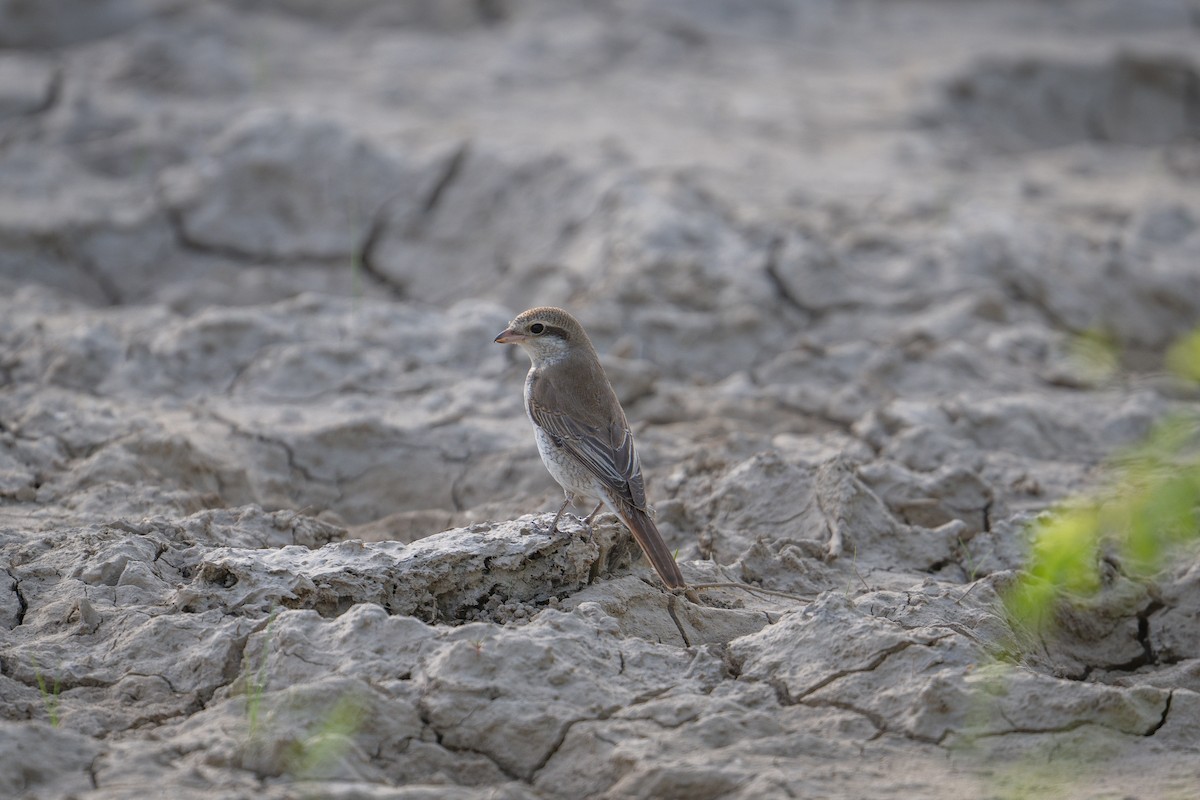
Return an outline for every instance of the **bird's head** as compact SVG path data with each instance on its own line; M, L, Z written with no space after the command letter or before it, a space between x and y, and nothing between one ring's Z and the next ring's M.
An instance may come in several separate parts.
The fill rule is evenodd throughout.
M535 366L540 366L565 359L578 351L593 352L591 344L580 323L566 311L552 307L538 307L526 311L517 316L504 331L495 337L495 342L503 344L518 344L526 351Z

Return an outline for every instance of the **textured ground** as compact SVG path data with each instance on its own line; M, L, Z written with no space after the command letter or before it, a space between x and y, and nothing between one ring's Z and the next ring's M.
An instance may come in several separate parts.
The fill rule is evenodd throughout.
M560 0L221 0L0 0L0 720L0 797L141 798L149 785L178 798L1194 797L1200 781L1200 561L1184 555L1152 583L1131 581L1112 560L1101 596L1070 613L1064 637L1027 647L1015 669L993 659L1013 642L995 601L1022 563L1026 521L1099 478L1105 458L1196 397L1162 374L1162 349L1200 320L1200 9L1194 0L1035 2ZM520 399L525 357L491 341L515 313L537 303L569 306L590 330L636 430L658 523L690 581L739 580L805 595L805 602L710 590L700 605L663 593L616 522L546 533L560 494L541 467ZM1078 332L1104 329L1124 354L1115 376L1071 355Z

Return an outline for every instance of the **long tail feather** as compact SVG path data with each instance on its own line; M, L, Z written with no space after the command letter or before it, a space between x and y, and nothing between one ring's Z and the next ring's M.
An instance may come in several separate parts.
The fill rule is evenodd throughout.
M670 589L685 588L687 584L671 552L663 540L654 523L647 513L638 509L622 505L617 512L635 538L663 582Z

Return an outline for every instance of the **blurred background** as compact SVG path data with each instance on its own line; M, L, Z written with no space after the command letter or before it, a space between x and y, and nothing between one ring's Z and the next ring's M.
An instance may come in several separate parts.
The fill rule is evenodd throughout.
M1196 51L1200 9L1195 0L1091 0L1082 2L794 0L613 0L604 3L533 0L232 0L200 4L171 0L4 0L0 9L0 275L11 282L38 281L98 306L161 302L185 314L209 304L250 304L310 291L389 298L444 307L471 295L519 309L534 301L590 306L616 335L615 307L658 315L667 300L686 327L685 311L714 312L768 340L779 326L751 320L823 308L856 294L846 269L902 294L919 270L888 262L928 259L897 232L888 215L921 216L932 233L1013 211L1015 190L1036 221L1071 205L1072 224L1098 237L1178 240L1196 225L1193 211L1171 204L1174 192L1192 192L1200 170ZM857 237L836 279L795 263L842 257L840 236ZM705 357L683 364L690 371L727 372ZM1055 309L1080 325L1097 322L1080 309ZM1136 340L1156 340L1151 331L1122 330Z
M478 514L534 510L556 493L536 463L520 411L520 356L490 344L507 319L532 304L567 305L592 332L632 416L648 427L645 461L657 480L694 445L739 458L776 442L773 436L872 429L895 398L995 397L1032 387L1103 388L1103 379L1059 359L1075 336L1094 334L1133 368L1154 374L1166 344L1196 323L1200 306L1200 5L1194 0L974 0L611 0L603 3L548 0L222 0L3 0L0 4L0 279L7 378L12 426L51 432L56 414L106 397L113 407L77 423L81 440L18 454L4 490L11 498L61 499L160 479L173 487L165 498L143 497L137 509L251 503L322 511L349 525L414 512L423 530ZM1086 451L1070 475L1028 481L1050 495L1074 485L1094 449L1145 430L1145 414L1107 427L1084 425L1061 446ZM994 509L1044 505L1046 495L1016 491ZM133 501L121 487L102 497L105 509ZM78 472L119 440L128 451ZM64 390L58 411L29 409L49 403L46 387ZM933 469L937 447L909 464ZM127 412L142 415L135 448Z
M0 0L0 718L0 795L126 797L169 784L171 797L880 797L1195 797L1200 706L1200 575L1194 553L1164 546L1195 538L1200 341L1167 349L1200 322L1200 0ZM819 598L801 608L752 597L673 604L634 574L603 574L581 592L562 564L583 570L615 525L586 540L535 534L563 497L539 460L521 398L528 359L492 339L523 308L566 305L590 331L633 426L658 526L691 581L725 578ZM1060 587L1095 595L1055 607L1061 637L1021 622L1043 618ZM1098 490L1107 511L1053 512ZM1017 612L1005 615L999 600L1019 581ZM1020 665L1005 679L990 668L999 657Z

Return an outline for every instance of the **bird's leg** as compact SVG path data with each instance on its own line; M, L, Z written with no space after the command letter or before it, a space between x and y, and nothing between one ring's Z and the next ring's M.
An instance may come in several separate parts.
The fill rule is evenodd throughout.
M552 522L550 529L551 534L557 533L557 525L564 511L571 501L571 497L567 497L558 510Z
M597 505L587 517L583 521L586 526L590 527L593 520L603 506L603 500L597 504Z
M594 543L596 535L591 523L604 504L601 500L587 517L580 520L586 529L586 535L588 543ZM597 560L596 564L598 568L599 562ZM603 556L603 552L600 554Z

